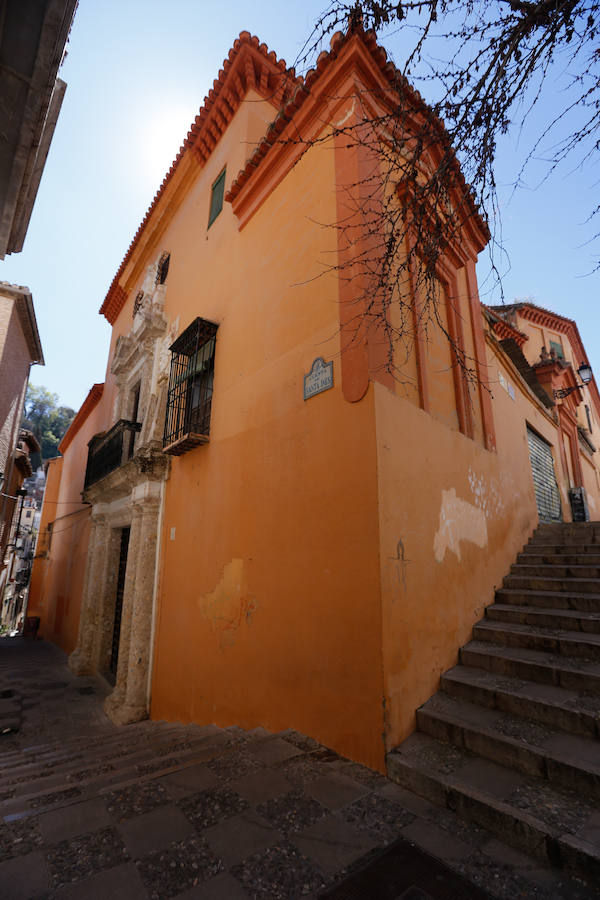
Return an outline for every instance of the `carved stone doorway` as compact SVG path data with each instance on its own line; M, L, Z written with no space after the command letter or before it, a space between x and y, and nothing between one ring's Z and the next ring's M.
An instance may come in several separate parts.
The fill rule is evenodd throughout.
M108 680L114 685L116 681L118 663L119 647L125 585L125 579L127 563L130 534L130 527L121 528L121 536L119 562L117 580L111 649L109 668L107 675Z

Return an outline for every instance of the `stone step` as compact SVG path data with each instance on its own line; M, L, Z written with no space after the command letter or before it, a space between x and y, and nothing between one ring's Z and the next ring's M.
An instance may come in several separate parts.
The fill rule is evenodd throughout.
M551 542L538 543L530 542L522 548L521 553L528 555L570 556L574 555L587 557L600 555L600 545L596 544L564 544L560 542Z
M567 552L542 552L538 549L532 548L525 548L517 557L517 564L532 565L588 566L600 569L600 551L585 553L574 553L571 548L567 548Z
M552 563L554 564L545 564L521 563L512 564L510 574L514 576L530 578L547 578L555 580L585 579L590 580L597 580L600 584L600 565L596 566L583 564L571 565Z
M132 739L129 743L120 742L110 751L104 751L81 753L64 762L57 760L52 764L47 762L43 764L34 761L8 773L0 781L0 790L16 785L15 793L22 793L24 787L43 780L44 784L55 784L72 783L78 773L100 768L115 771L154 760L164 755L172 755L181 739L181 734L171 734L165 735L158 735L141 742ZM206 726L207 732L194 738L188 735L184 743L188 749L198 751L208 743L221 744L228 739L224 732L214 726ZM51 775L52 781L47 780Z
M137 765L124 765L118 770L89 775L74 782L63 779L51 785L44 784L29 785L30 790L21 793L17 793L0 803L0 817L10 821L40 814L45 811L93 797L98 793L117 790L143 783L200 762L204 762L214 758L223 752L223 742L209 739L204 747L192 749L161 758L153 758L156 764L151 767L152 771L141 771Z
M579 793L556 787L540 777L528 776L488 760L476 758L469 751L442 743L425 734L415 733L387 756L387 774L396 782L432 802L454 811L462 818L473 822L493 832L505 842L545 861L588 878L594 883L600 883L600 853L594 839L598 829L593 822L599 810L587 802Z
M102 732L51 744L31 745L24 747L12 756L15 760L36 762L40 764L53 764L62 757L75 757L83 750L86 756L113 752L118 753L133 743L138 745L153 741L173 739L179 735L188 734L195 729L201 731L204 726L168 726L157 731L151 727L139 727L148 723L134 723L114 730L108 734ZM90 742L96 745L90 748Z
M496 674L481 668L458 665L441 676L441 690L450 696L506 713L525 717L540 724L589 737L600 738L600 694L587 694L549 684L542 684Z
M557 628L562 631L582 632L588 634L600 634L600 613L587 613L575 610L551 609L496 603L486 608L486 618L496 621L519 623L545 628Z
M600 743L594 738L580 737L532 723L525 718L453 698L439 691L417 711L417 729L436 739L468 750L503 766L511 767L524 774L539 776L548 780L551 784L581 791L584 796L600 799Z
M86 759L99 758L106 756L117 756L132 747L139 749L157 744L166 744L178 740L183 733L180 729L156 730L153 736L151 731L140 732L136 730L128 731L132 726L127 725L120 733L105 741L102 734L89 736L90 745L78 739L74 741L65 741L62 747L37 745L26 747L12 754L10 759L5 762L9 764L18 762L19 766L52 766L71 760L75 760L85 755Z
M563 536L551 533L533 536L527 546L532 547L561 546L571 548L591 548L597 552L600 545L600 537L595 533L588 532L584 534L570 534Z
M479 667L496 674L559 686L570 690L581 691L600 692L600 663L564 657L557 658L554 654L536 650L498 646L488 642L473 640L458 651L462 665Z
M517 647L533 649L568 657L573 657L600 661L600 634L581 634L577 632L554 630L524 624L508 622L496 622L485 618L474 626L473 636L476 641L486 641L506 647Z
M596 599L597 607L600 611L600 579L577 578L571 577L563 579L541 576L530 576L508 575L504 577L503 586L510 589L522 589L534 591L570 593L581 594L592 594Z
M72 768L94 765L120 758L131 752L151 752L152 748L167 747L178 740L177 733L157 734L152 739L149 732L145 735L134 734L127 738L122 734L119 740L106 743L93 742L90 748L78 743L75 748L66 748L62 753L53 749L33 754L22 754L14 759L10 765L3 765L0 785L8 780L25 778L29 773L42 772L62 768L66 771Z
M560 543L566 543L570 541L596 544L600 543L600 523L596 522L588 522L586 523L559 523L545 524L538 527L534 532L530 539L529 543L545 542L547 540L556 540Z
M569 609L587 612L598 612L600 608L600 596L588 593L579 594L572 592L544 591L501 587L496 592L496 599L498 603L514 604L528 606L537 606L545 608Z

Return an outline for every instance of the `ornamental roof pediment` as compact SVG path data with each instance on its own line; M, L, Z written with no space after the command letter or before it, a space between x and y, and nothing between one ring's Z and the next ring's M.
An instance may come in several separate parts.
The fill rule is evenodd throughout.
M386 51L377 42L374 32L364 32L361 27L351 27L347 34L336 33L332 38L330 51L322 51L314 67L302 78L255 36L244 30L234 43L185 138L179 152L160 186L119 267L100 310L110 324L114 323L127 298L127 293L121 282L126 270L152 219L159 223L161 214L158 208L167 209L166 195L173 197L186 172L205 164L248 92L252 89L271 103L277 114L245 166L238 174L224 198L233 205L236 214L252 186L259 185L271 168L284 166L284 174L290 166L288 135L304 117L318 117L328 103L335 85L357 66L375 98L393 108L400 94L408 99L413 115L430 119L440 145L449 146L443 122L435 117L420 95L387 57ZM487 226L475 204L454 155L452 159L457 194L468 208L465 223L478 252L490 238ZM296 139L291 144L303 144Z

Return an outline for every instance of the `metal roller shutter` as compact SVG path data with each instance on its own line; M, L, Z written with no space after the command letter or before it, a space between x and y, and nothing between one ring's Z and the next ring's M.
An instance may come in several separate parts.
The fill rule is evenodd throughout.
M527 427L527 435L537 507L540 519L542 522L562 521L562 512L559 492L555 474L552 453L550 446L534 432Z

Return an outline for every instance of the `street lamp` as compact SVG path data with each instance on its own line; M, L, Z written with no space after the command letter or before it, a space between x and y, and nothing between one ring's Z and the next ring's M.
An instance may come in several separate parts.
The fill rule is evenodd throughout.
M581 384L577 384L573 386L553 391L554 398L564 398L576 390L588 384L592 378L592 370L590 365L582 362L577 371L578 376L581 380Z

